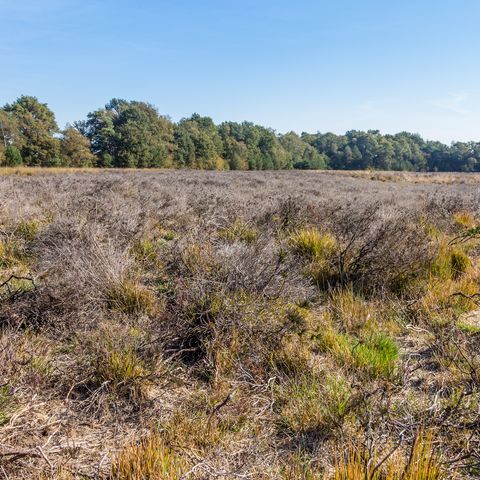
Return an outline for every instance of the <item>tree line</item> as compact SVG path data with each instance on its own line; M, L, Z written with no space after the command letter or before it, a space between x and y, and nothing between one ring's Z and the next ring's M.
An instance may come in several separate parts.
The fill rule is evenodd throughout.
M59 129L54 114L46 104L31 96L22 96L0 109L0 165L144 168L185 168L230 170L305 169L367 169L423 171L480 171L480 142L455 142L450 145L435 141L426 141L420 135L404 132L393 135L382 135L378 130L360 131L353 130L341 135L331 133L299 134L293 132L278 135L274 130L248 122L226 122L216 125L211 118L195 114L176 123L166 116L160 115L154 106L144 102L113 99L104 107L88 114L86 119Z

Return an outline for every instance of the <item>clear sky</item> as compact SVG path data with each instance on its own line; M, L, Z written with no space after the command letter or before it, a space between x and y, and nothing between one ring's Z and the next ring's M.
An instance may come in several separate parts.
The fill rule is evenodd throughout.
M387 134L405 130L447 142L454 140L480 140L480 0L468 0L111 0L0 0L0 104L12 101L21 94L35 95L55 111L60 126L85 117L88 112L102 106L112 97L149 101L176 120L195 112L212 117L216 122L249 120L285 132L290 130L341 133L350 129L378 129Z

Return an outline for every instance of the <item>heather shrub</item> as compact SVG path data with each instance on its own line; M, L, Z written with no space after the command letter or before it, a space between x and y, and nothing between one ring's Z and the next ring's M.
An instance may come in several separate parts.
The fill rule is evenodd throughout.
M308 478L473 478L477 475L479 382L478 325L479 296L478 183L474 176L454 177L345 172L261 172L49 170L14 168L0 171L0 285L0 320L0 453L4 478L72 479L77 478Z

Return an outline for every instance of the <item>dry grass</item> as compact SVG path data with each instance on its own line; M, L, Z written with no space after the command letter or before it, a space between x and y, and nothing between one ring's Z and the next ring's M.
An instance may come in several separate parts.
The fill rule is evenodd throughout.
M145 435L137 442L132 442L123 448L113 461L111 479L116 480L179 480L182 476L187 471L186 462L176 455L172 449L166 446L162 437L158 432L152 431Z
M0 173L0 475L8 479L235 479L417 479L478 478L480 439L478 431L480 392L479 316L480 304L480 241L477 230L480 213L475 175L446 175L315 172L236 172L76 170L72 169L11 169Z
M446 473L442 468L440 455L434 445L433 433L421 430L416 436L406 458L394 447L382 457L375 452L371 455L367 452L357 448L350 448L345 458L341 458L336 466L334 480L439 480L447 478Z

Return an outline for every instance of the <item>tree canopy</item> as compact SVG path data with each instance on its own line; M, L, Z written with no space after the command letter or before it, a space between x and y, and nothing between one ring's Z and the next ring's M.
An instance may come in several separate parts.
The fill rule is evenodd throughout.
M30 166L47 166L58 165L86 167L152 168L150 167L247 170L290 169L367 169L423 171L480 171L480 142L457 142L447 145L437 141L426 141L419 135L406 132L382 135L378 130L361 131L351 130L342 135L331 133L294 133L278 134L274 130L248 122L224 122L217 126L211 118L195 114L176 123L148 103L114 98L103 107L88 114L86 119L67 126L63 131L59 131L54 114L46 104L31 96L23 96L0 109L0 165L23 163Z

